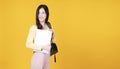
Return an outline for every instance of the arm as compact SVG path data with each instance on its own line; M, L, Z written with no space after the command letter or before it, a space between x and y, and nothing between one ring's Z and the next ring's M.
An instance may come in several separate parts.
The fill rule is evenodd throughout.
M30 28L26 42L26 47L29 48L39 50L41 50L41 46L36 46L38 45L34 44L34 40L36 32L37 27L34 25Z

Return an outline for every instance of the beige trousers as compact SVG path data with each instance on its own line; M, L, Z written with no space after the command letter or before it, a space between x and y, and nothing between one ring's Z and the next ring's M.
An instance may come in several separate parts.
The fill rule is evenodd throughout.
M30 69L50 69L50 54L46 54L41 52L37 52L35 53L34 53L31 59L31 65Z

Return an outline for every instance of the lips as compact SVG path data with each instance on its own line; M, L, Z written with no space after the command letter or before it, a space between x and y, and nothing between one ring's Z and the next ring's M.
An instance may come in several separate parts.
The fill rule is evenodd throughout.
M43 19L43 17L39 17L39 19Z
M40 20L43 20L45 18L43 17L39 17Z
M44 21L44 17L39 17L40 22L41 21Z

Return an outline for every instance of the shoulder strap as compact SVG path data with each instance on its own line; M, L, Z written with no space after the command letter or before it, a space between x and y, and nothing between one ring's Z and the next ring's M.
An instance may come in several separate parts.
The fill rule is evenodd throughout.
M56 55L54 53L54 61L56 64Z

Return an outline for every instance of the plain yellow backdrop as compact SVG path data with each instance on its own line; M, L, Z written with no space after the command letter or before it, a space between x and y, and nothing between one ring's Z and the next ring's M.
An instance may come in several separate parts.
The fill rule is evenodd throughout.
M30 69L30 60L33 53L32 54L32 49L27 49L25 45L26 40L30 26L34 24L35 24L35 14L37 6L41 4L47 4L49 8L50 14L49 20L53 26L55 32L56 40L59 49L59 53L57 55L57 63L53 63L53 57L54 56L50 57L51 62L50 67L52 69L120 69L120 1L118 0L0 0L0 69Z

